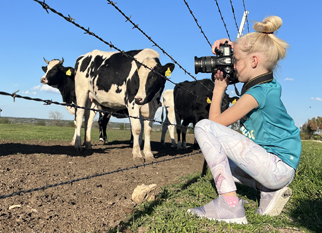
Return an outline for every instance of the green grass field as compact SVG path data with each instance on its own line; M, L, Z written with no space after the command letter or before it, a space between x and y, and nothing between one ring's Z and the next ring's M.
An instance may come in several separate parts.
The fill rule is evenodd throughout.
M199 219L190 215L186 212L189 207L201 206L217 197L212 177L209 171L205 177L201 177L200 173L192 174L187 177L182 177L178 183L165 187L154 202L145 203L137 207L133 215L128 216L128 221L122 223L123 227L130 229L134 232L145 230L148 232L284 232L322 232L322 143L311 141L303 141L302 150L302 157L294 179L290 186L293 192L292 197L285 207L283 212L278 217L261 216L254 213L255 209L257 209L259 193L247 187L238 186L238 193L239 197L249 202L245 206L248 225L227 224L222 222L210 221L206 219ZM57 127L25 125L0 124L0 140L27 141L36 140L70 141L73 135L73 129L66 127ZM108 133L109 140L128 140L130 136L130 132L121 130L109 130ZM152 140L159 140L160 136L160 132L152 132ZM98 139L98 130L93 128L92 137L94 141ZM119 232L116 227L109 232Z

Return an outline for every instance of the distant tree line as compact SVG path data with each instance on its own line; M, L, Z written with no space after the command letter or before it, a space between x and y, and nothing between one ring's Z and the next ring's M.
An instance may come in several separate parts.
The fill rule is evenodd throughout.
M309 119L300 127L301 133L301 138L304 139L311 139L320 140L322 139L321 135L322 131L322 117L318 117L320 116L316 117L311 118L313 119Z

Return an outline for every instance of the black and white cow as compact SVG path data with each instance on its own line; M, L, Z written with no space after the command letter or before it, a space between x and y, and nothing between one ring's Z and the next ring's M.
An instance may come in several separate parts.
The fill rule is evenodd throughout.
M144 123L144 131L145 135L144 146L144 151L145 159L149 159L153 158L150 143L150 136L153 119L156 111L160 106L160 98L165 85L166 80L163 76L167 72L172 72L174 68L174 64L170 63L162 66L159 60L159 54L155 51L151 49L144 49L142 50L134 50L126 52L127 56L119 52L106 52L95 50L78 58L75 65L75 87L77 103L80 106L86 106L86 101L89 97L96 103L110 109L117 110L127 109L130 116L133 138L133 159L138 158L142 159L139 143L139 136L141 129L139 118L143 116L146 120ZM76 113L76 137L75 146L77 150L81 150L81 140L80 133L82 120L85 110L79 108ZM90 134L86 134L85 147L91 149ZM92 117L93 113L90 113L89 122Z
M209 115L209 110L213 92L212 91L214 88L214 83L209 79L203 79L196 81L185 81L180 83L176 85L173 91L175 117L177 125L177 134L178 138L177 149L186 148L186 135L187 127L191 122L194 128L197 122L203 119L208 119ZM226 110L231 102L238 97L234 97L230 98L228 94L225 92L222 98L221 107L222 112ZM194 148L196 149L199 147L195 139ZM182 142L181 144L180 137L182 132ZM192 92L193 94L189 93Z
M44 58L44 60L47 64L47 66L43 66L42 68L45 74L41 79L41 83L46 84L59 90L62 97L64 103L69 104L76 104L75 85L75 79L74 81L75 73L73 67L64 67L63 65L64 59L60 60L56 59L48 61ZM99 124L100 134L100 141L104 141L104 143L107 143L106 128L111 115L106 113L102 113L100 112L98 124ZM75 113L75 108L70 107L66 106L67 111L74 115ZM76 136L76 129L74 135L72 142L72 145L74 145ZM88 115L85 115L85 127L87 127L87 123ZM94 105L92 107L96 108Z

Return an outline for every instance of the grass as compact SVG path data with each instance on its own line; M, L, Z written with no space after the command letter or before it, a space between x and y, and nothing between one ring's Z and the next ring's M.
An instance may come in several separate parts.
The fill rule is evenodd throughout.
M247 201L245 208L248 224L244 225L230 224L203 219L199 219L186 213L188 208L204 205L213 199L217 197L213 179L211 174L208 169L206 176L202 177L197 173L181 178L177 183L164 187L154 202L148 202L136 207L133 215L128 216L128 221L120 223L120 226L110 230L110 232L119 232L119 229L129 229L134 232L246 232L322 232L322 143L311 141L303 141L301 160L294 179L290 186L293 192L292 196L282 212L278 217L262 216L253 213L257 209L258 203L259 193L247 187L237 185L239 197ZM0 124L0 140L21 141L39 140L70 141L75 129L68 127L41 126L29 125ZM110 141L117 140L129 140L130 136L129 130L108 130L108 136ZM152 132L151 140L160 141L160 132ZM98 129L92 129L92 137L94 141L98 140Z
M0 124L0 140L21 141L49 141L47 140L54 141L64 141L68 142L72 140L74 133L74 127L67 127L47 126L43 126L28 124ZM123 130L125 131L117 130L107 130L107 135L110 141L117 140L129 140L131 135L129 130ZM99 130L96 128L92 128L91 137L93 142L98 142ZM82 141L84 138L83 133L84 131L82 128Z

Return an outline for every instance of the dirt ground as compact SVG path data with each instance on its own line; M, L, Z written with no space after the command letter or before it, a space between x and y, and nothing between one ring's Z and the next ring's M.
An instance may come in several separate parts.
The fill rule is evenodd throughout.
M0 232L91 232L106 232L110 229L118 226L122 222L128 221L127 217L133 210L134 205L131 199L133 191L137 186L143 184L147 185L156 184L159 190L166 185L175 182L181 177L192 173L201 171L203 163L203 155L196 150L192 151L192 136L186 150L179 151L172 149L169 142L165 148L158 142L152 141L151 146L157 163L136 168L131 168L135 165L132 159L132 149L127 141L115 141L105 145L94 143L92 151L85 151L80 154L71 146L67 143L39 142L13 142L0 140ZM193 155L169 161L161 162L165 160L175 158L191 152ZM128 168L122 171L117 170Z

